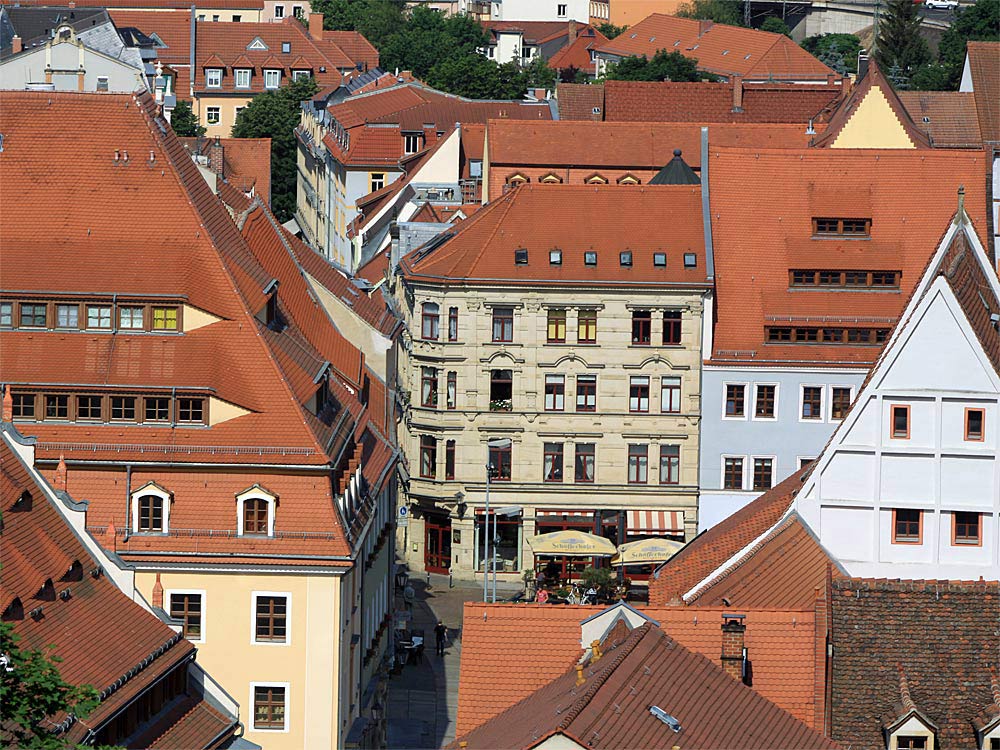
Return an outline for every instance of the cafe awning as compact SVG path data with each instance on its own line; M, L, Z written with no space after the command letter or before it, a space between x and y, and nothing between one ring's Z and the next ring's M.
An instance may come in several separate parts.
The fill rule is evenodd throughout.
M626 543L618 547L618 553L611 560L611 566L638 565L665 562L686 545L682 542L666 539L652 538Z
M631 535L684 535L684 511L654 510L628 510L627 515L627 533Z
M529 538L528 543L535 555L545 555L571 557L584 557L605 556L609 557L616 554L617 550L613 543L606 538L575 530L564 530L539 535Z

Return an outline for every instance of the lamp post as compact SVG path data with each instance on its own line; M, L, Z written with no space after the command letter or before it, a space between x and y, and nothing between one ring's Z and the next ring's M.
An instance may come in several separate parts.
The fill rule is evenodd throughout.
M484 570L483 599L484 603L489 601L489 566L493 565L495 581L495 565L491 557L490 540L490 481L498 470L489 459L486 467L485 529L484 558ZM495 448L501 449L510 447L512 441L508 438L502 438L487 441L488 451ZM494 535L497 529L496 522L494 518Z
M497 519L502 516L505 517L518 514L522 512L522 507L516 505L512 506L506 506L498 508L494 511L494 546L495 548L498 540L498 534ZM496 603L496 586L497 582L496 573L496 565L494 559L493 569L491 602Z

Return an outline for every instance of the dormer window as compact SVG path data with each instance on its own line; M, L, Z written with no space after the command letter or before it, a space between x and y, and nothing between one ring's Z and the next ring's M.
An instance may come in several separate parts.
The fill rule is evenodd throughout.
M422 138L421 134L411 133L413 134L404 134L404 154L416 154L420 149Z
M221 88L222 73L222 69L216 68L209 68L205 70L206 76L206 88Z
M305 79L312 77L312 71L304 69L297 70L292 70L292 80L297 81Z
M281 69L268 69L264 71L264 83L265 89L279 89L281 82Z
M529 182L529 179L521 173L516 173L507 177L506 182L508 186L515 187Z
M150 482L134 492L131 497L132 509L132 533L169 533L170 493L154 482Z
M237 506L238 535L246 535L274 536L275 507L279 497L258 484L254 485L236 496Z
M553 173L548 173L539 179L539 182L545 184L560 184L563 182L562 178L557 175Z
M246 89L250 88L251 82L251 69L245 68L239 68L235 70L235 87L239 89Z

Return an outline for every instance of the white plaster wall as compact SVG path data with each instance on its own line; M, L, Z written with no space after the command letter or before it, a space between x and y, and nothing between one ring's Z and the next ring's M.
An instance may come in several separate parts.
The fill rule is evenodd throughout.
M892 525L893 513L891 508L883 508L879 513L879 561L884 562L917 563L929 563L933 561L939 525L939 514L926 510L923 514L923 526L921 544L892 544Z
M870 398L863 404L855 404L854 410L859 412L857 420L846 433L843 441L845 445L873 446L877 443L879 431L878 406L875 398Z
M941 441L942 449L979 450L987 451L994 450L996 445L995 430L997 411L995 403L984 401L944 400L941 406L941 424L942 432ZM980 408L985 409L985 432L983 441L977 443L965 441L965 416L967 408Z
M882 502L911 502L919 500L933 499L933 487L935 483L935 459L933 455L883 455L881 470L881 489L880 498Z
M873 516L869 508L863 507L837 507L825 506L820 513L820 527L822 531L822 541L827 550L837 559L870 559L870 552L873 548L874 529Z
M835 455L829 465L822 472L822 492L824 499L874 501L874 481L876 469L875 457L871 454L842 452Z
M943 564L970 564L984 566L990 563L990 551L994 545L996 525L991 515L981 519L983 540L981 545L962 545L952 544L952 539L954 516L952 512L941 513L937 538L938 556Z
M960 507L974 507L986 509L994 507L993 486L996 461L989 457L945 456L941 458L941 505L952 505Z

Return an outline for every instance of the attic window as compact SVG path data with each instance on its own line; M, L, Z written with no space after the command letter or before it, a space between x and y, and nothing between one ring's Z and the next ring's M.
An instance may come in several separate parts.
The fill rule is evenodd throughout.
M16 620L20 620L24 618L24 612L22 603L20 598L15 598L5 609L0 617L0 620L7 622Z
M930 118L926 116L925 115L922 119L923 123L930 123Z
M620 265L624 267L632 267L632 251L621 251L620 254Z
M597 115L601 113L601 108L596 106L592 108L592 114Z
M55 601L56 597L56 594L53 582L51 578L48 578L36 594L35 599L43 601Z
M653 263L655 267L666 267L666 253L658 252L653 254Z
M813 219L813 235L818 236L837 236L860 237L870 237L872 218L818 217Z
M290 54L291 50L291 42L281 42L281 50L283 54Z
M83 568L82 563L78 560L74 560L70 567L64 575L61 580L65 582L76 581L81 581L83 578Z
M554 249L549 251L550 265L562 265L562 251L558 249Z
M584 253L584 259L585 265L592 266L597 266L597 253L594 251L588 251Z
M683 261L685 268L693 268L697 266L697 258L696 254L692 253L685 253Z
M528 262L528 250L524 248L520 248L515 250L514 257L515 255L515 264L520 265L526 265Z
M253 50L264 51L269 50L267 46L260 37L256 37L246 48L248 50Z

